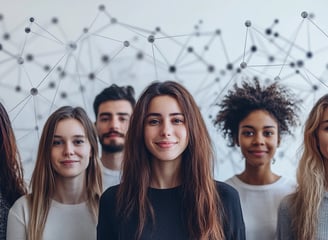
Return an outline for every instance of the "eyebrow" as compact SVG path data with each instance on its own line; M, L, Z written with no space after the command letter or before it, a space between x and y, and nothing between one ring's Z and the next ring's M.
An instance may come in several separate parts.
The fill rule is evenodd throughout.
M240 127L243 128L250 128L254 129L254 126L248 125L244 125ZM274 126L264 126L264 130L265 129L271 128L269 129L273 128L277 128Z
M77 134L78 135L73 135L74 138L85 138L86 136L85 135L81 135ZM54 138L63 138L63 136L59 135L54 135L53 139Z
M119 112L112 114L114 113L105 112L103 112L99 114L99 117L104 116L121 115L119 116L129 116L130 114L126 112Z
M158 113L150 113L146 115L146 118L152 116L162 116L162 114ZM170 113L169 116L184 116L184 114L182 113Z

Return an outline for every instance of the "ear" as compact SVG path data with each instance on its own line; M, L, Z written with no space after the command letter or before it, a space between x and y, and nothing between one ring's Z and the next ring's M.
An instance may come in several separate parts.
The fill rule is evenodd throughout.
M281 146L280 145L281 139L280 135L278 138L278 142L277 147Z
M234 144L238 146L239 148L240 146L238 139L239 138L235 138L234 140Z

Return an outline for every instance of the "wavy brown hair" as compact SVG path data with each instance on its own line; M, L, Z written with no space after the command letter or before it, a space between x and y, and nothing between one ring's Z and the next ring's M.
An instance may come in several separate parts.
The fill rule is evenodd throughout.
M224 239L223 228L223 209L221 201L216 188L212 173L212 169L214 157L211 141L205 124L199 109L190 93L183 86L176 82L172 81L167 81L163 82L155 82L149 85L144 91L140 97L135 107L131 120L127 134L125 152L123 162L123 173L117 196L118 214L124 218L128 219L135 210L139 218L136 236L139 239L144 228L147 216L151 215L153 224L155 223L155 218L152 207L147 196L147 192L151 181L151 161L152 157L145 144L144 137L145 119L151 100L157 96L169 96L174 98L180 106L186 120L186 125L189 142L187 147L183 153L181 165L181 173L185 221L187 227L190 235L190 239L211 240L219 240Z
M297 171L297 180L298 186L297 190L290 198L292 222L292 229L295 235L295 239L302 240L312 240L316 239L316 231L318 222L319 208L325 192L328 186L327 171L325 167L325 161L320 151L319 144L319 140L317 134L320 124L323 119L323 115L328 106L328 93L319 99L313 107L306 121L304 128L304 136L301 159L300 159Z
M11 205L22 195L26 194L26 186L24 182L23 175L23 170L20 156L16 142L16 140L12 126L7 112L3 105L0 102L0 188L1 192L6 200Z
M40 140L38 149L37 158L31 180L31 187L32 191L28 198L30 210L30 219L28 227L28 240L38 240L42 239L42 236L53 195L55 191L55 181L56 175L51 163L51 151L55 129L57 125L61 120L68 119L75 119L81 123L84 128L86 136L89 141L91 148L91 155L89 164L86 170L86 180L85 178L87 200L90 210L94 217L95 222L97 220L99 199L102 192L102 186L101 171L98 156L98 147L97 136L94 125L88 117L85 111L80 107L63 106L51 114L44 126Z

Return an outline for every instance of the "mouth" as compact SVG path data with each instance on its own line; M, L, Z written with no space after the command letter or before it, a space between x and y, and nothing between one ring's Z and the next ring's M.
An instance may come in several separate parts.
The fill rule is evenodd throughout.
M76 160L66 160L59 162L64 165L71 165L75 163L78 163L80 161Z
M177 145L177 142L167 141L162 141L154 143L161 148L169 148L175 145L176 143Z
M267 152L268 151L250 151L251 154L257 157L261 157L265 155Z
M123 138L124 136L125 135L119 132L113 131L105 134L104 134L102 138L115 138L119 137Z

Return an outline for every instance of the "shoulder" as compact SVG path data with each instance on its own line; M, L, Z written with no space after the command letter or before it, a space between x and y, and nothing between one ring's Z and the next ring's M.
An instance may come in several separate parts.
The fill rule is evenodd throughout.
M286 176L281 176L279 180L276 182L282 186L284 186L286 188L296 189L297 184L295 180L290 178L284 177Z
M106 206L108 203L112 203L114 204L115 202L118 189L119 185L115 185L115 186L110 187L105 190L101 196L100 201L101 206L103 204L101 203L106 203Z
M237 177L236 175L235 175L231 177L226 180L225 179L225 183L231 185L229 186L237 187L239 186L241 182Z
M217 181L215 181L217 190L218 192L222 202L239 201L239 195L237 190L228 184L223 182Z
M279 205L279 210L280 212L284 212L288 211L288 210L290 207L290 203L292 194L288 194L290 195L286 195L281 201Z
M28 204L27 195L24 195L22 196L16 200L12 207L10 208L14 210L22 209L26 209L28 208Z
M12 217L21 219L22 218L27 218L29 215L29 211L27 195L24 195L17 199L11 208L10 207L9 214L9 218L11 218Z

